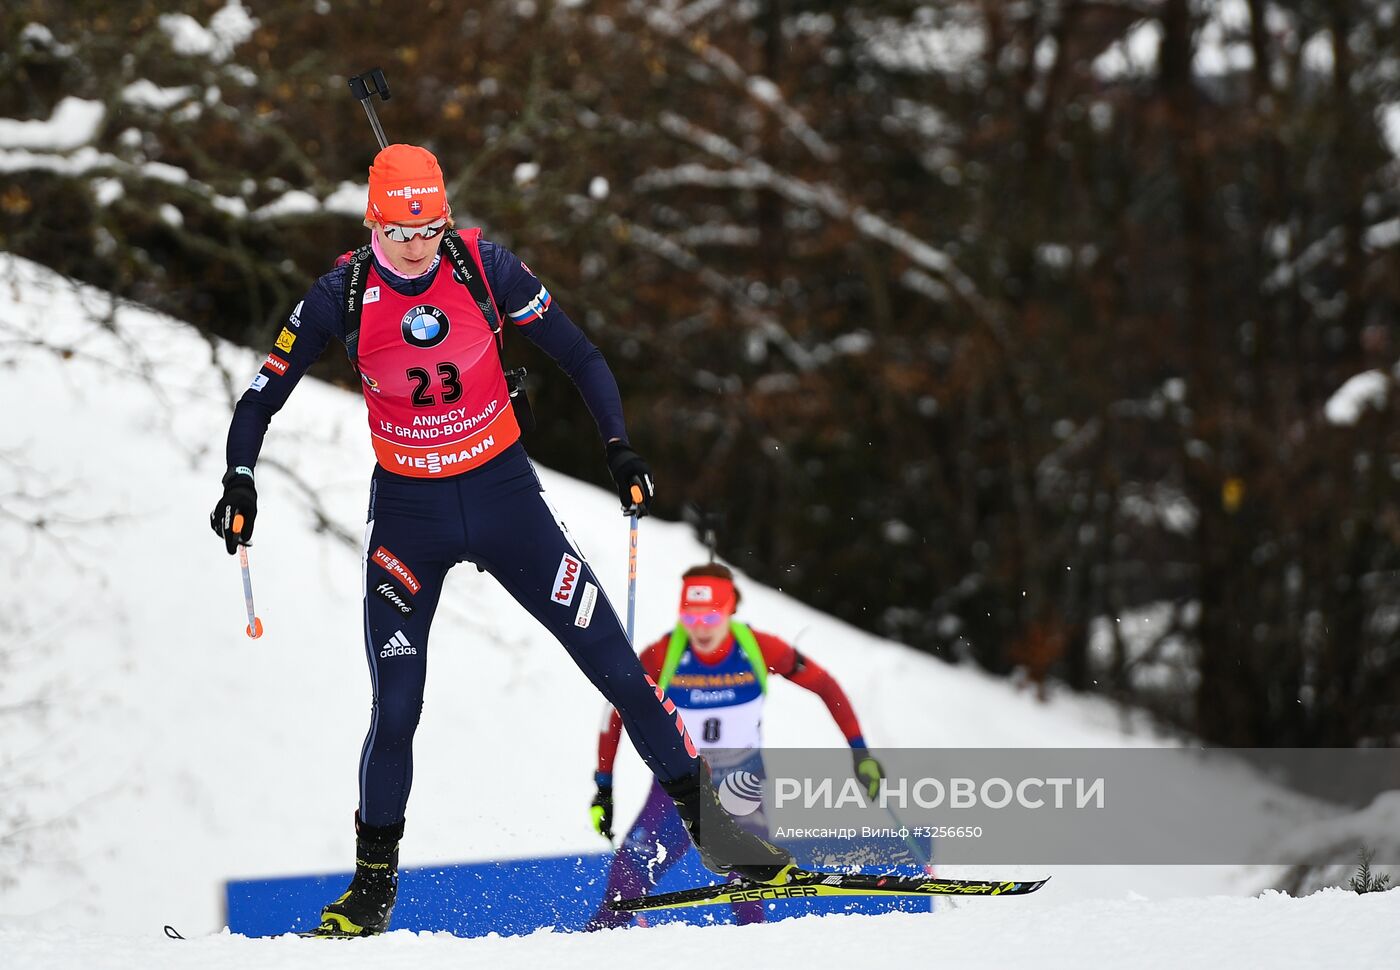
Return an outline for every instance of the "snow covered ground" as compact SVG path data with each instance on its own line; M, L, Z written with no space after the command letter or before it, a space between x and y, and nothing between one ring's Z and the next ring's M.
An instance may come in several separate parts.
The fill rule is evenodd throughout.
M144 937L24 933L0 930L0 957L13 956L12 970L65 966L131 970L196 967L211 970L335 967L350 970L438 970L562 967L597 970L652 966L697 970L726 966L787 967L819 955L820 967L1027 967L1043 970L1100 967L1138 970L1196 968L1380 967L1391 964L1400 935L1400 892L1360 895L1330 889L1299 900L1273 892L1261 898L1185 898L1153 902L1140 897L1012 911L999 905L1008 900L984 900L936 915L894 914L878 917L842 916L813 917L763 926L669 927L585 935L542 932L520 937L461 939L444 934L392 933L377 939L349 942L296 939L253 940L229 935L172 943L148 931Z
M670 927L586 937L560 934L469 940L402 933L350 944L212 936L167 942L160 927L169 922L192 937L221 929L223 879L348 869L357 762L370 701L359 630L359 540L372 458L358 396L305 380L274 424L259 469L260 509L251 561L264 638L246 639L237 562L208 531L207 514L218 494L227 416L262 355L209 342L186 324L112 299L23 260L0 254L0 500L5 569L0 605L11 632L0 652L0 822L24 825L25 840L0 841L0 967L125 967L462 966L707 965L729 953L776 966L819 954L827 966L850 960L976 961L989 966L1266 966L1379 964L1400 945L1400 893L1251 897L1271 874L1241 867L1062 868L1035 898L963 901L934 915L809 918L760 927ZM450 575L437 622L402 861L411 865L600 849L586 819L600 700L558 647L489 579L465 567ZM841 679L874 746L1122 746L1166 743L1105 702L1060 695L1041 705L1002 682L874 638L754 582L743 582L747 620L797 642ZM541 470L550 497L620 607L625 599L626 528L600 465L593 485ZM670 628L678 574L705 555L686 526L647 519L640 539L639 640ZM842 739L815 696L778 686L766 720L770 745L794 747L836 745ZM641 762L626 748L618 766L620 823L632 818L646 790Z

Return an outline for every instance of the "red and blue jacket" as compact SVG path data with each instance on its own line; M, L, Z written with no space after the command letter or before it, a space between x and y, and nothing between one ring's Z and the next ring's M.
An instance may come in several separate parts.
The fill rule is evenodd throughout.
M762 742L758 734L767 673L774 673L820 696L849 745L856 748L865 748L860 724L845 693L831 674L779 637L755 629L750 631L767 669L761 677L732 633L714 657L700 657L687 644L672 675L662 685L667 696L678 708L698 748L755 749ZM597 779L600 784L609 784L623 725L617 711L611 710L598 739ZM641 666L654 681L661 681L673 635L669 633L647 646L640 654Z

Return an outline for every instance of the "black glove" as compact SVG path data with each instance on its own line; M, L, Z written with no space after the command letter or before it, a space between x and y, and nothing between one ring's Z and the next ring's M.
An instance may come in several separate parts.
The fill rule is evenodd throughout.
M210 525L214 532L225 540L227 552L231 555L235 553L239 544L249 544L257 511L256 491L252 476L245 471L230 469L223 478L224 491L223 496L210 514ZM234 530L233 522L241 516L240 529Z
M650 502L654 499L654 486L649 466L628 444L615 440L607 445L606 454L608 466L616 483L624 512L634 512L640 516L647 515ZM640 501L633 493L634 485L640 492Z
M613 801L613 788L611 784L600 784L591 803L591 820L595 831L612 841L614 837L612 829Z
M871 799L876 798L879 792L880 783L884 777L883 767L878 760L871 755L868 749L861 747L852 749L854 773Z

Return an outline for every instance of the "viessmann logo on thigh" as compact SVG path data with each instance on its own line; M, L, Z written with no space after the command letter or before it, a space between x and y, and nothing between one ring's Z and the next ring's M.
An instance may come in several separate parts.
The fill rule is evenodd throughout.
M392 575L400 579L412 594L417 594L421 588L421 584L413 573L393 554L384 547L379 545L371 559Z
M551 598L554 603L567 606L571 604L573 600L578 587L578 582L581 572L581 562L577 559L568 554L564 554L561 561L554 583L553 593Z

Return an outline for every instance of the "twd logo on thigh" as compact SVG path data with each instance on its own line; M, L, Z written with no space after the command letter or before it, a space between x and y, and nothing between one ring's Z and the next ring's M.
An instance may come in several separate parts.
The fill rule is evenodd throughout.
M555 578L551 601L557 604L566 606L571 605L578 587L578 582L581 572L581 561L568 554L564 554Z

